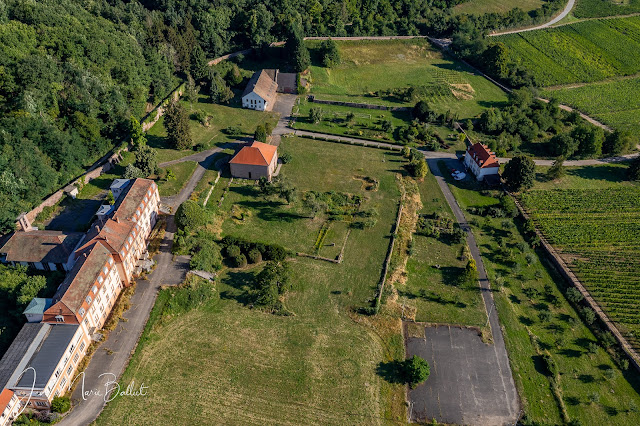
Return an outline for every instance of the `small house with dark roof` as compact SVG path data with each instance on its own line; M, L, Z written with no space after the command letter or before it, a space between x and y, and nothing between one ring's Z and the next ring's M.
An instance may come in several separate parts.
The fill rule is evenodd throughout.
M34 297L23 312L26 318L29 323L40 322L42 321L44 312L51 306L53 302L51 298L42 298Z
M269 74L266 69L255 72L249 81L242 95L242 107L262 111L269 111L272 109L275 102L277 89L278 86L276 82Z
M488 175L499 175L499 163L497 158L494 153L490 150L488 146L480 143L477 143L470 146L465 153L464 162L465 166L475 175L478 181L483 181Z
M31 231L17 231L12 234L0 249L0 262L7 263L14 265L19 264L41 270L53 270L68 271L72 269L74 262L73 253L84 238L84 234L79 232L65 232L46 230L33 230Z
M238 178L252 179L256 180L265 177L270 181L277 166L277 146L255 141L249 145L244 146L229 162L232 176Z

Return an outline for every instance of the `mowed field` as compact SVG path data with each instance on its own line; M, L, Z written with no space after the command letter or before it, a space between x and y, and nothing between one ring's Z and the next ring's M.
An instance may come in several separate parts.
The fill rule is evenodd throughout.
M619 328L636 349L640 349L640 310L637 305L640 294L640 244L637 239L640 234L640 185L621 185L600 189L567 188L551 190L532 190L522 195L522 201L545 236L562 255L568 264L611 319L618 324Z
M566 284L543 256L529 247L511 219L476 216L466 212L481 252L490 282L502 326L511 366L525 416L521 422L527 424L565 424L571 421L585 425L600 424L639 425L640 382L634 369L620 370L608 353L599 345L594 353L589 351L590 344L601 345L565 298ZM471 207L496 205L498 192L479 192L477 186L468 182L457 182L447 178L458 203L465 210ZM556 379L552 380L543 362L543 355L548 355L557 365L559 373ZM572 183L587 182L589 178L572 175Z
M542 96L548 98L556 98L562 103L573 107L616 129L625 130L636 132L640 131L640 78L624 78L618 80L601 82L571 87L550 88L542 91Z
M398 106L413 106L416 101L402 99L396 96L388 95L388 91L403 90L413 87L424 88L425 98L434 109L443 114L449 110L457 114L461 119L476 116L489 106L497 106L506 101L505 93L487 80L459 62L443 57L442 53L422 39L378 41L337 41L343 63L331 69L318 66L311 66L311 93L320 99L325 99ZM308 42L311 48L317 46L318 42Z
M275 316L250 307L247 293L262 265L224 271L215 283L215 297L199 307L177 316L159 316L164 301L160 298L138 348L121 382L143 383L149 387L145 397L120 397L108 405L96 424L185 424L383 424L404 418L403 386L386 383L376 372L378 363L402 358L404 354L399 321L381 332L354 321L353 309L365 305L374 295L388 244L388 236L394 221L399 193L394 177L401 167L400 155L384 151L286 137L280 147L294 157L280 172L300 190L341 191L364 195L368 206L375 207L379 213L377 224L370 229L352 231L347 242L343 264L337 264L298 257L291 259L294 286L284 302L294 316ZM212 207L224 221L221 226L223 233L281 244L290 249L312 251L321 221L303 214L299 204L271 203L253 192L253 185L243 183L231 186L220 208ZM358 177L365 172L379 181L378 190L366 192ZM238 205L245 210L244 221L233 217ZM216 207L220 194L217 186L212 199ZM391 406L392 395L400 396Z
M486 13L505 13L515 8L519 8L526 12L539 8L545 3L541 0L468 0L458 5L453 8L454 14L476 14L480 15Z
M640 17L616 19L591 20L544 30L499 36L496 38L508 47L512 59L523 66L536 77L538 85L547 86L571 83L592 82L616 76L631 75L640 72Z

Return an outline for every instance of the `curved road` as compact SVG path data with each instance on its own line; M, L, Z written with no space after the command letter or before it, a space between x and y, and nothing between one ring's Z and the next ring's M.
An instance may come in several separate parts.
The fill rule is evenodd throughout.
M522 32L531 31L547 28L557 23L566 17L570 13L574 6L576 0L569 0L562 12L550 21L538 26L524 29L507 31L503 32L489 34L489 36L496 36L500 35L513 34Z

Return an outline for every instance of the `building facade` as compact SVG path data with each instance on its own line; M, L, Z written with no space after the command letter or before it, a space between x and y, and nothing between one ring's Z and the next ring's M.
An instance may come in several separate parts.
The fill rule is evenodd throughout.
M157 186L152 180L136 179L124 182L120 181L116 187L118 193L112 214L107 218L95 222L75 247L70 263L72 267L52 299L34 299L24 312L28 320L0 362L0 386L14 394L27 408L49 410L53 398L65 394L73 382L78 364L84 356L96 332L104 326L123 288L131 285L140 259L146 258L149 237L157 219L160 198Z
M270 111L275 103L277 88L278 86L276 82L269 74L266 69L255 72L249 81L242 95L242 107L262 111Z
M493 152L485 145L478 143L476 143L467 148L464 159L464 163L468 170L473 173L478 181L483 181L488 175L499 175L499 163L497 158Z
M13 420L15 420L19 414L22 407L17 396L16 396L14 392L8 389L4 389L0 394L0 426L7 426L11 424Z
M242 148L229 162L232 177L257 180L264 177L270 180L276 170L278 158L276 146L254 141L253 143Z

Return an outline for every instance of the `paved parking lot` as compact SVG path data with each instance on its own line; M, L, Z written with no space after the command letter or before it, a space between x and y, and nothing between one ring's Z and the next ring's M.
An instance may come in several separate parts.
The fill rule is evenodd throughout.
M495 345L488 345L482 342L476 330L442 325L444 326L425 327L425 338L407 338L407 357L415 355L421 356L428 361L431 367L431 374L426 382L409 392L409 399L412 403L411 421L431 421L434 417L439 423L479 425L494 425L513 424L516 420L519 409L518 397L508 364L501 359Z

